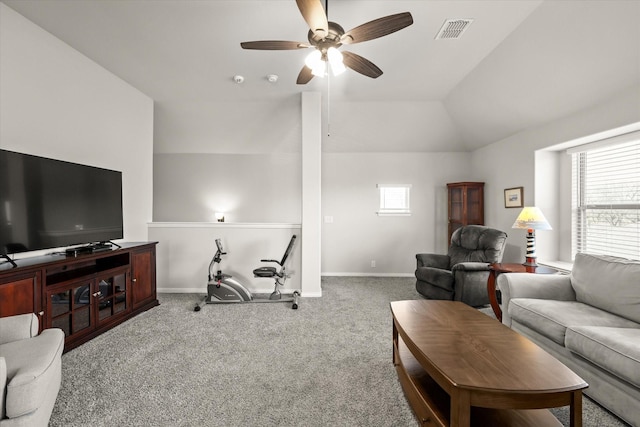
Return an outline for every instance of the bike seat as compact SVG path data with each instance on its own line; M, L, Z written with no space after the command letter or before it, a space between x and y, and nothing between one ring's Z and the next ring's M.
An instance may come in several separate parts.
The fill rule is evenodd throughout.
M255 277L273 277L277 276L277 271L275 267L261 267L256 269L255 270L254 268L253 273Z

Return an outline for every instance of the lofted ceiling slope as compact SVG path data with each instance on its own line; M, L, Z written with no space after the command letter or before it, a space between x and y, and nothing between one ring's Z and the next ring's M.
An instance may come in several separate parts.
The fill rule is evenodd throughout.
M323 120L328 137L323 140L323 150L338 152L389 152L470 151L527 129L595 105L640 84L640 0L523 0L515 1L347 0L329 1L329 19L349 29L376 18L404 11L412 12L414 24L394 34L347 48L377 64L385 73L375 81L350 70L338 77L326 79L315 78L305 87L294 83L308 51L242 51L239 42L266 39L306 41L307 27L293 0L137 0L115 1L73 0L1 0L2 2L155 100L154 140L155 152L212 152L235 153L296 151L299 144L299 92L320 90L324 99ZM474 22L459 40L433 40L445 19L472 18ZM246 79L240 86L232 79L238 73ZM280 76L276 83L267 82L268 73Z

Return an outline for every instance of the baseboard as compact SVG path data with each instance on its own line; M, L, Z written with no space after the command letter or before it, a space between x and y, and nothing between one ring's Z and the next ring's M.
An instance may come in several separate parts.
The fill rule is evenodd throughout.
M414 273L371 273L349 272L322 272L320 276L329 277L337 276L354 277L414 277Z
M205 289L201 288L162 288L157 289L157 293L160 294L166 293L167 294L192 294L207 295L206 287ZM251 294L269 294L273 291L273 287L266 289L251 290ZM307 298L308 297L320 297L322 296L321 292L306 292L300 296ZM296 289L280 289L281 294L292 294Z

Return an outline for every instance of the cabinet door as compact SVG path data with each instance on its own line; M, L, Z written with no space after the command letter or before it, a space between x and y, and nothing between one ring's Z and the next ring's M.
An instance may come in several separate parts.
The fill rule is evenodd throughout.
M465 216L465 207L464 202L465 196L464 187L460 186L461 187L449 187L449 222L463 224Z
M452 234L457 229L466 224L466 208L465 203L466 195L464 186L450 186L448 189L448 236L447 246L449 246Z
M96 280L95 302L96 306L94 307L97 311L97 321L98 325L123 315L130 311L130 304L128 294L128 283L129 269L123 269L123 270L99 277Z
M484 200L483 193L483 188L478 186L470 186L467 190L467 224L484 225L484 211L483 204Z
M156 299L155 256L154 249L132 253L132 277L131 281L133 301L133 310Z
M22 314L34 313L39 316L41 330L43 325L42 296L42 289L40 276L40 272L31 272L8 277L0 281L0 317Z
M47 305L47 327L59 328L64 331L67 342L78 336L91 332L95 328L94 311L92 302L94 298L94 280L89 279L78 281L64 285L56 286L46 291Z

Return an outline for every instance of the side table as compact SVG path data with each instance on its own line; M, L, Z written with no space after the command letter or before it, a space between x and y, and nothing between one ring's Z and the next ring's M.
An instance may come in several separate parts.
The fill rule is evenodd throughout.
M540 266L526 266L521 264L509 263L493 263L489 265L489 275L487 283L487 289L491 306L497 319L501 322L502 320L502 311L498 301L496 289L496 279L498 274L503 273L523 273L546 274L552 274L557 273L557 270L548 267Z

